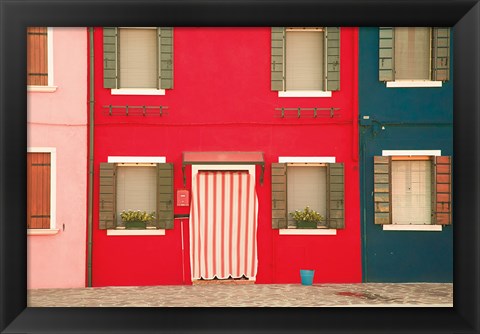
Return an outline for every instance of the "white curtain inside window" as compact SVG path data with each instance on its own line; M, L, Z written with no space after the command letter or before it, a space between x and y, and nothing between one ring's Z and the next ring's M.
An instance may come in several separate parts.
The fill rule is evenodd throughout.
M120 213L124 210L136 210L145 211L149 213L156 211L156 166L119 166L117 169L117 177L116 181L117 191L117 200L116 204L117 218L117 223L121 223Z
M430 64L431 60L430 53L430 28L426 27L396 27L394 31L395 33L394 38L395 44L394 49L395 75L395 79L406 80L430 80Z
M324 70L324 33L321 31L286 31L286 90L323 90L324 82L323 74Z
M392 161L392 216L393 224L431 224L431 161Z
M157 84L158 80L157 75L157 29L119 28L119 86L122 88L157 88Z
M296 210L303 210L307 205L312 209L320 213L324 217L326 217L326 167L320 166L288 166L287 171L287 204L289 213ZM289 214L289 224L293 224L293 221Z

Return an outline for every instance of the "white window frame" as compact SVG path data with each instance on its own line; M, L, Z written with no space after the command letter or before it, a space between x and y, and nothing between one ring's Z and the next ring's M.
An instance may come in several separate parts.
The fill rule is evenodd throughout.
M57 176L56 147L27 147L27 153L50 153L50 229L27 229L27 235L53 235L57 234L60 230L55 226L57 225L56 218L56 174Z
M278 91L278 97L332 97L332 91L324 90L285 90L283 91ZM301 32L304 31L317 31L320 29L297 28L286 28L286 30L292 30ZM323 62L324 70L326 70L326 55L327 49L325 44L324 46L324 57ZM322 27L321 31L325 34L325 27ZM324 82L325 88L326 90L326 82ZM285 62L287 61L289 60L285 60Z
M51 93L56 91L58 87L54 85L54 73L53 42L53 27L47 27L47 51L48 81L48 85L46 86L31 85L27 85L27 91L30 92Z
M123 164L127 166L132 166L145 164L166 163L166 156L108 156L107 161L109 163L114 163ZM115 229L107 229L107 236L161 236L166 234L165 229L155 229L135 230L128 230L122 227L118 227Z
M386 83L386 87L389 88L425 88L442 87L442 81L424 80L408 80L402 79L404 80L400 80L388 81ZM430 63L431 61L431 52L432 47L430 41ZM430 37L432 33L432 28L430 26ZM430 70L430 79L432 76L432 70ZM395 45L393 45L393 52L395 52Z
M410 225L388 224L383 224L382 226L384 231L442 231L443 227L442 225L435 225L431 224L427 225ZM382 150L382 156L441 156L441 150Z
M335 163L337 158L333 157L323 156L325 157L317 156L306 157L296 156L286 156L282 157L278 157L278 163L306 163L304 164L313 163ZM337 229L330 229L326 228L318 229L298 229L288 228L286 229L279 229L279 234L282 235L337 235Z

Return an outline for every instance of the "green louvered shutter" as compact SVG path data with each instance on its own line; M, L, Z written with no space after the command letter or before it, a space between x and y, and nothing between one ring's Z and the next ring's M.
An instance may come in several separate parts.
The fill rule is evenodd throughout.
M434 215L432 215L433 219L432 224L447 225L452 224L452 169L451 156L436 156L434 166L434 186L432 195L434 206L433 204Z
M391 158L388 156L374 156L374 220L375 224L391 224L392 221L391 216L391 202L390 198L391 190Z
M271 91L281 91L286 90L284 86L285 82L284 78L285 76L284 70L285 70L284 56L285 48L285 27L272 27L271 30Z
M344 210L344 167L343 163L329 163L327 166L327 223L329 228L342 229L345 227Z
M282 229L287 228L288 217L287 216L287 180L286 169L287 167L285 163L272 163L271 169L272 173L272 229Z
M157 166L157 217L156 224L157 228L162 229L173 229L174 225L174 203L173 178L173 163L158 163Z
M327 82L326 91L336 91L340 90L340 27L326 27L326 36L327 58L326 65L327 69L326 74Z
M108 88L115 89L117 88L117 27L103 27L103 51L104 57L103 61L104 65L104 88Z
M379 30L379 81L393 81L395 77L394 74L394 29L391 27L380 27Z
M99 229L112 229L116 227L115 202L116 204L116 164L112 163L100 163L100 175L99 179L100 184L99 199Z
M158 40L160 58L159 61L159 88L164 89L173 89L173 27L159 27L158 30L159 42Z
M450 63L450 28L444 28L434 27L432 33L432 80L437 81L449 81Z

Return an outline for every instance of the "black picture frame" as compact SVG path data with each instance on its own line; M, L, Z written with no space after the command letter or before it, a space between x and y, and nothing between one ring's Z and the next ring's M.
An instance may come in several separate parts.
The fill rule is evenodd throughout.
M478 220L479 166L479 118L480 6L476 0L418 0L414 1L382 0L282 0L181 0L63 1L41 0L32 1L0 0L0 76L0 143L1 150L0 191L0 331L4 333L77 332L134 332L276 332L367 332L478 333L480 329L479 311L479 224ZM26 128L26 51L25 26L163 26L281 26L299 25L371 26L454 26L454 253L454 308L137 308L27 308L26 287L26 160L27 133Z

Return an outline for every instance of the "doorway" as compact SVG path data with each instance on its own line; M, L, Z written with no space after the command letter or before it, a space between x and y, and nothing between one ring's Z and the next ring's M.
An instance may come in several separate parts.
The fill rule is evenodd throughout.
M208 166L199 165L192 169L192 202L190 216L190 260L193 283L201 281L219 282L234 281L251 281L255 280L257 269L257 222L258 202L255 190L255 166L234 166L230 165Z

